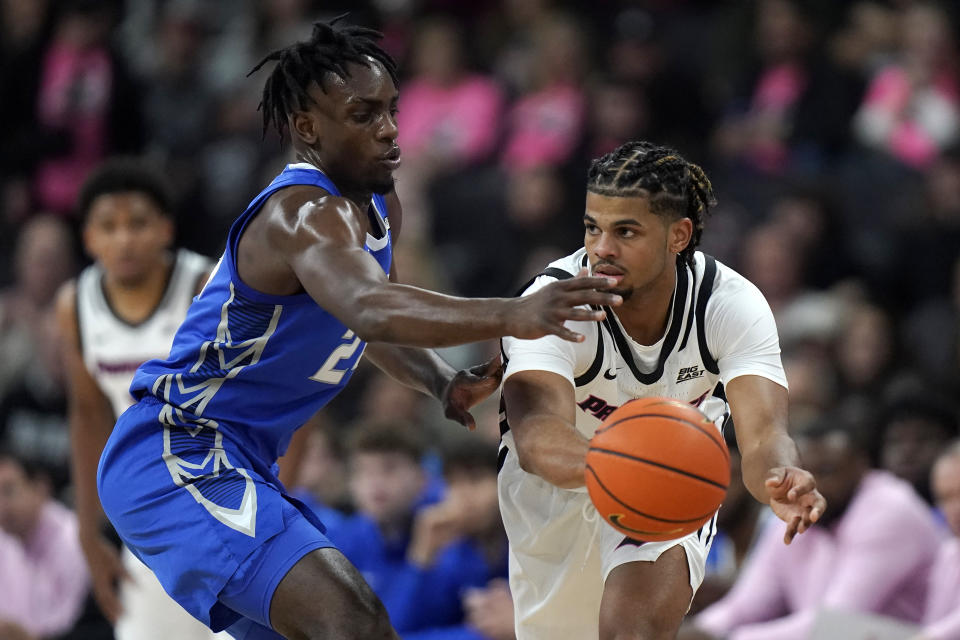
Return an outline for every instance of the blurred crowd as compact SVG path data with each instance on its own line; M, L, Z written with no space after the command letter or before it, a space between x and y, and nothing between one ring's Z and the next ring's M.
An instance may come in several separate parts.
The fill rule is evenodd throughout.
M396 181L406 220L396 257L402 281L469 296L507 296L543 266L580 246L586 169L591 160L630 139L646 138L673 146L706 169L719 201L706 225L702 249L741 272L763 291L777 318L791 398L791 427L833 506L831 521L801 537L797 549L767 544L777 536L760 506L730 490L707 578L693 611L711 605L687 633L742 638L789 637L790 616L810 616L822 606L847 607L921 624L932 607L948 611L960 602L960 554L935 557L941 540L960 534L960 520L945 506L960 495L960 455L938 459L957 437L960 390L960 19L954 3L901 0L673 0L566 2L558 0L0 0L0 339L0 452L0 538L0 637L51 637L97 620L80 580L76 602L50 588L37 595L62 614L54 626L24 623L4 561L4 545L31 545L32 522L72 503L63 373L52 303L57 288L83 265L75 198L88 173L111 155L134 154L148 158L173 184L179 244L216 258L231 221L292 156L257 112L264 74L246 74L266 53L309 35L311 21L350 12L348 21L378 28L401 67L399 138L404 160ZM314 420L296 489L318 512L383 599L405 638L513 638L504 541L497 523L495 481L496 405L479 408L480 434L468 440L425 399L364 365L343 395ZM787 587L768 569L796 563L805 543L823 565ZM496 345L477 345L445 354L459 366L496 353ZM926 589L945 561L955 574ZM80 569L63 561L67 587ZM927 626L931 638L960 638ZM779 596L753 608L760 592ZM868 535L892 527L893 538ZM881 578L863 567L883 567Z

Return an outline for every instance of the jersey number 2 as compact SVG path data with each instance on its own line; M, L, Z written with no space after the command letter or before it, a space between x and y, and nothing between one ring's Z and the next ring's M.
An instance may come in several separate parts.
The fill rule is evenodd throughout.
M318 382L330 384L338 384L347 372L347 368L341 369L336 368L341 361L346 360L353 356L361 341L359 336L354 336L353 330L348 330L341 338L347 340L353 340L350 342L339 346L333 350L324 363L310 379ZM353 368L359 364L359 357Z

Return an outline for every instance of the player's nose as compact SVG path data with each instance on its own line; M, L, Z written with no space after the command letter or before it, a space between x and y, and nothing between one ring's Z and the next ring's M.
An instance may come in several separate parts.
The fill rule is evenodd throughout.
M379 138L394 141L398 136L398 127L396 117L391 114L387 114L382 120L382 124L379 133Z
M597 257L606 258L612 257L616 255L616 245L610 233L601 232L599 235L594 238L593 245L591 248L592 251Z

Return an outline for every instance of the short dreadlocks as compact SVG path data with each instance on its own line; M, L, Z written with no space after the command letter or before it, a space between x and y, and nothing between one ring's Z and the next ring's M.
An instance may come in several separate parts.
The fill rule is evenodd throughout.
M649 198L651 211L658 214L668 214L678 218L689 217L693 224L693 232L690 242L679 256L688 264L693 265L693 256L701 238L705 219L710 207L715 204L711 183L701 168L683 158L675 150L646 141L635 141L624 144L612 152L592 162L588 174L587 190L600 195L626 197L644 196Z
M398 79L396 62L376 43L383 37L381 33L372 29L356 26L335 26L344 16L340 16L328 22L314 22L311 38L307 41L302 41L270 53L251 70L248 76L256 72L266 63L272 61L278 62L264 85L260 107L263 113L263 127L264 135L272 122L282 139L287 129L288 118L294 111L303 110L312 99L307 91L311 83L315 83L326 93L327 74L333 74L345 79L349 77L348 62L370 67L370 58L382 64L397 86Z

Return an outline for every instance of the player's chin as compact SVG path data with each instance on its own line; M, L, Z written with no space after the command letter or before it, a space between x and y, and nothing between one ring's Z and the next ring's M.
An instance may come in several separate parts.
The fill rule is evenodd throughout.
M394 189L395 178L393 176L393 172L390 171L385 174L380 174L373 179L371 184L373 192L382 195L386 195Z
M616 287L607 290L607 292L615 294L620 296L625 301L631 297L633 292L633 288L629 287Z

